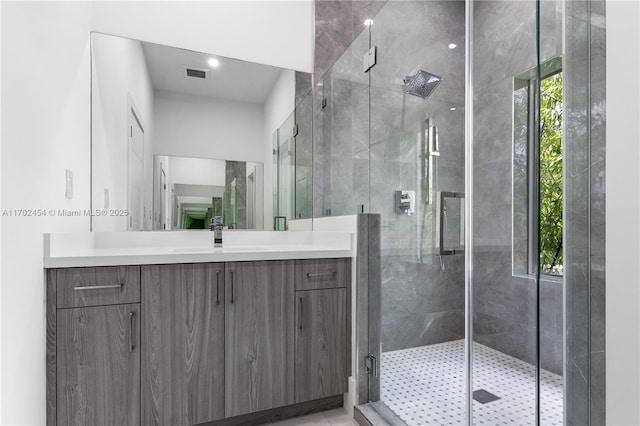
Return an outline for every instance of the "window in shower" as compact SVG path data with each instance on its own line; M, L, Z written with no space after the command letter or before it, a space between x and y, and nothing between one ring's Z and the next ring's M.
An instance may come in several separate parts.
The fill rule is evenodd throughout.
M556 58L541 65L540 100L540 110L539 121L536 115L536 107L538 84L535 69L514 78L513 139L513 271L515 275L528 275L535 274L535 267L539 264L543 274L561 276L563 272L563 117L563 77L561 69L561 58ZM535 238L539 238L540 258L535 258ZM540 200L538 204L538 176ZM539 213L539 230L536 224ZM539 145L535 144L539 138Z

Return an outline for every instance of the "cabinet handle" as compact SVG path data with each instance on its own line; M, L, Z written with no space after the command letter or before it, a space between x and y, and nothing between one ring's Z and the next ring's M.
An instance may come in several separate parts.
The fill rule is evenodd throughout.
M234 304L234 271L231 271L231 304Z
M130 352L134 352L133 351L135 347L133 342L134 324L134 312L130 312L129 315L129 328L130 326L129 335L129 340Z
M91 286L82 286L74 287L74 291L87 290L109 289L111 288L120 288L124 286L124 284L111 284L111 285Z
M325 273L307 273L306 276L310 278L323 277L328 276L332 276L336 274L336 273L334 270L333 272Z
M302 297L299 298L300 309L300 313L299 330L302 331L303 329L303 302L304 298Z
M219 304L219 283L220 285L219 280L220 270L216 270L216 304Z

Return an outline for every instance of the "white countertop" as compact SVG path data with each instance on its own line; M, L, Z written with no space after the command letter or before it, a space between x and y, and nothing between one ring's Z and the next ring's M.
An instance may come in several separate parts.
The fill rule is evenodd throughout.
M77 234L44 234L44 268L51 268L157 264L247 261L352 257L354 248L352 233L335 232L290 231L286 232L260 231L223 231L223 248L213 248L211 231L160 231L154 232L85 233Z

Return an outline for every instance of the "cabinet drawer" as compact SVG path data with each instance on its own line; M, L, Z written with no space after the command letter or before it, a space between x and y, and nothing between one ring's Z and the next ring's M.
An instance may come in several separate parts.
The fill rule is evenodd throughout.
M57 270L57 308L65 308L105 305L140 302L140 266L122 266L120 267L103 267L69 268Z
M351 259L347 258L341 258L339 259L320 259L302 260L296 261L295 268L296 283L295 290L310 290L346 287L351 278Z

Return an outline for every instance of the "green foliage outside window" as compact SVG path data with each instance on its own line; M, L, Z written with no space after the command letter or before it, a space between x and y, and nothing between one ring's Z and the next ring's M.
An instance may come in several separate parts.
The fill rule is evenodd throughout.
M562 139L563 104L562 92L563 82L562 73L557 73L543 80L541 85L540 108L540 189L541 198L540 203L540 263L543 273L559 275L563 273L563 162Z

